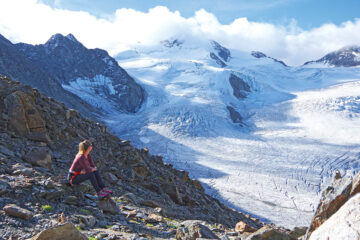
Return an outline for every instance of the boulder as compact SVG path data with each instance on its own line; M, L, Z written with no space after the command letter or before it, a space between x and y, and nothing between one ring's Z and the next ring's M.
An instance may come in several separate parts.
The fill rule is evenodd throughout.
M72 205L78 205L78 200L76 196L67 196L66 198L65 196L64 202L65 204Z
M207 227L196 221L193 222L189 221L189 222L185 224L185 227L179 228L176 233L175 239L178 240L195 240L200 238L205 239L221 239Z
M153 223L159 223L164 221L162 216L155 214L151 213L153 214L149 214L149 215L145 220L146 222Z
M162 206L158 203L154 201L150 200L141 200L140 203L140 205L145 206L151 207L152 208L157 208Z
M247 237L246 240L294 240L288 235L289 234L282 229L270 226L265 226L261 228Z
M3 209L5 213L11 216L18 217L27 220L31 219L33 217L33 213L30 211L26 209L20 207L14 204L7 204Z
M27 136L28 139L36 142L43 142L47 143L50 142L50 139L47 133L45 132L30 132Z
M0 153L5 154L3 155L11 156L11 157L15 156L14 152L13 152L7 148L3 146L0 145Z
M96 225L97 221L95 217L91 215L75 215L75 217L79 219L80 223L82 223L86 226L90 228L94 227Z
M106 198L98 201L98 205L99 209L100 209L105 213L114 214L118 214L120 210L115 202L110 198Z
M41 232L29 240L50 240L48 239L55 240L87 240L88 238L76 229L76 227L72 224L68 222L67 223L56 226L45 230Z
M0 180L0 196L3 194L7 193L9 191L10 187L10 186L6 181Z
M318 228L310 235L310 240L316 240L339 239L359 239L360 225L359 217L360 215L360 194L358 193L353 197L348 200L339 210L328 219Z
M50 168L52 163L52 158L48 151L43 149L33 149L25 156L25 160L30 163L34 165L46 168Z

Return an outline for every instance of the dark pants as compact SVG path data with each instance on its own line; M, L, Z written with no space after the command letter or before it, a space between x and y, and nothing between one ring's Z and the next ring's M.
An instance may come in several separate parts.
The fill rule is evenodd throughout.
M84 181L89 179L94 188L95 188L96 192L99 192L102 188L106 187L105 186L100 176L98 171L94 171L94 172L84 174L80 174L75 177L74 178L72 181L73 184L79 184Z

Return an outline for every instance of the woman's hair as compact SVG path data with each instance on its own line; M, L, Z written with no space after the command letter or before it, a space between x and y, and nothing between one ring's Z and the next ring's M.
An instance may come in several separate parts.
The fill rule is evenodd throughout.
M79 150L78 154L84 154L89 147L90 146L92 146L91 142L87 140L85 140L79 143Z

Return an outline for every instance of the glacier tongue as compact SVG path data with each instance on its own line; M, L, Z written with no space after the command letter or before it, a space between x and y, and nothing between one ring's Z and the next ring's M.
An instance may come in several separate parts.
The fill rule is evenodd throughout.
M319 200L319 193L327 186L333 170L339 170L343 173L352 174L360 169L359 163L360 123L358 119L360 111L360 69L338 69L296 68L286 67L268 58L254 58L250 54L233 51L226 68L220 68L208 54L213 50L211 44L204 48L187 47L186 42L179 48L160 48L137 50L137 54L118 54L119 64L142 84L148 94L147 101L137 114L111 114L105 120L114 132L124 139L129 139L138 147L148 147L151 153L163 155L165 161L190 172L191 176L200 180L204 185L208 193L240 210L250 213L268 221L288 227L308 225ZM229 79L232 73L240 76L250 87L251 92L243 99L235 98ZM239 112L243 120L243 128L231 121L228 106Z

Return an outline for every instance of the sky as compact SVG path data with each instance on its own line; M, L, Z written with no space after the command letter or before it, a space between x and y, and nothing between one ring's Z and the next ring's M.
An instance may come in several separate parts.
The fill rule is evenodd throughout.
M220 0L104 0L100 1L92 0L0 0L0 33L13 42L24 42L32 44L40 44L46 42L55 33L72 34L88 48L102 48L114 55L124 50L133 48L135 44L153 45L165 39L174 38L195 42L206 39L216 40L226 47L246 51L262 51L268 55L284 61L290 65L300 65L307 61L317 59L323 56L327 53L349 45L360 45L360 0L332 0Z

